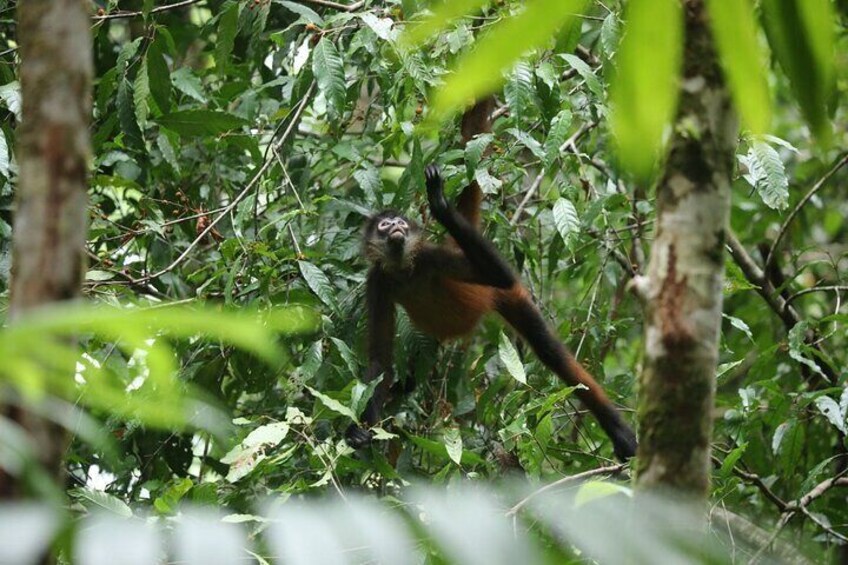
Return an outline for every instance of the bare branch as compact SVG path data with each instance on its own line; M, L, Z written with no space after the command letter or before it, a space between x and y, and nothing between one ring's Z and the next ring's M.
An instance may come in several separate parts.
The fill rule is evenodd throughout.
M786 304L789 304L801 296L812 293L819 292L841 292L848 291L848 285L828 285L826 286L818 286L804 289L793 294L786 299Z
M520 501L506 512L506 516L513 516L519 512L529 501L538 495L553 489L559 488L571 483L579 482L591 477L601 475L616 475L622 472L627 466L627 464L619 464L602 467L587 471L575 475L564 477L554 482L546 485L535 491Z
M93 16L92 19L96 21L101 21L117 19L125 19L143 16L145 14L141 11L128 11L124 12L118 12L107 14ZM199 2L203 0L182 0L172 4L161 6L151 9L150 13L151 15L188 6Z
M342 4L328 0L303 0L304 2L323 6L347 12L352 12L360 8L365 4L364 0L360 0L349 5Z

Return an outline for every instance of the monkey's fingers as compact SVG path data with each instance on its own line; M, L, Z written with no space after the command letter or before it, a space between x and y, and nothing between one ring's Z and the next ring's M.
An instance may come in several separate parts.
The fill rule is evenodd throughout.
M448 204L442 189L443 181L440 174L438 166L434 164L430 164L425 169L425 179L428 196L428 200L432 213L438 220L448 208Z
M351 424L348 428L345 435L348 443L353 449L359 449L370 444L372 440L372 433L368 430L364 429L356 424Z

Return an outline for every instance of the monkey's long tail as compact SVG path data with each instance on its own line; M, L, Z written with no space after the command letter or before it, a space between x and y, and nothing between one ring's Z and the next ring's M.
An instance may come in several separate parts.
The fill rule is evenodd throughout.
M524 339L543 363L562 380L570 386L581 384L587 387L576 390L576 394L595 416L601 426L612 441L616 456L621 460L627 460L635 455L637 443L635 434L623 419L601 387L589 373L574 359L551 329L525 289L517 283L512 289L499 292L496 307L498 312Z

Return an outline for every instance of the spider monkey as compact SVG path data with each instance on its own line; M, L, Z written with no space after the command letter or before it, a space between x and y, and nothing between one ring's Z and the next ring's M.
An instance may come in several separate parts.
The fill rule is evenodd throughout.
M383 380L376 389L363 414L364 423L371 427L379 421L381 409L393 380L393 345L396 303L403 307L416 327L440 340L454 339L471 333L484 313L495 311L517 330L545 365L569 385L585 385L575 393L592 412L612 442L617 458L625 460L635 455L637 438L594 379L568 352L553 332L510 266L499 254L492 243L483 237L478 229L480 192L474 182L460 196L456 209L448 203L443 192L443 182L437 166L431 164L424 170L430 214L447 229L451 239L441 246L425 241L419 225L394 210L385 210L368 219L364 232L364 255L371 265L366 281L366 294L368 329L367 352L370 363L364 380L370 381L382 374ZM371 441L371 432L353 423L347 430L347 440L357 449Z

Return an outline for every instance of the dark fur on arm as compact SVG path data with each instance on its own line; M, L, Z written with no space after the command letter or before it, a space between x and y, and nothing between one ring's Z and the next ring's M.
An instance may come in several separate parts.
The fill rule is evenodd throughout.
M431 212L434 218L444 226L462 250L467 259L476 271L481 284L505 289L511 287L517 282L517 278L508 264L500 255L492 243L484 238L465 217L460 214L446 200L442 188L443 182L437 166L431 164L425 170L425 177L429 203Z
M382 375L383 379L375 390L362 415L363 425L372 426L379 422L381 410L389 389L394 379L393 362L393 341L395 330L395 306L389 282L378 268L371 268L366 283L366 301L368 332L367 339L368 368L364 380L370 382ZM357 448L367 444L371 439L371 432L353 423L347 430L347 438L350 445Z

